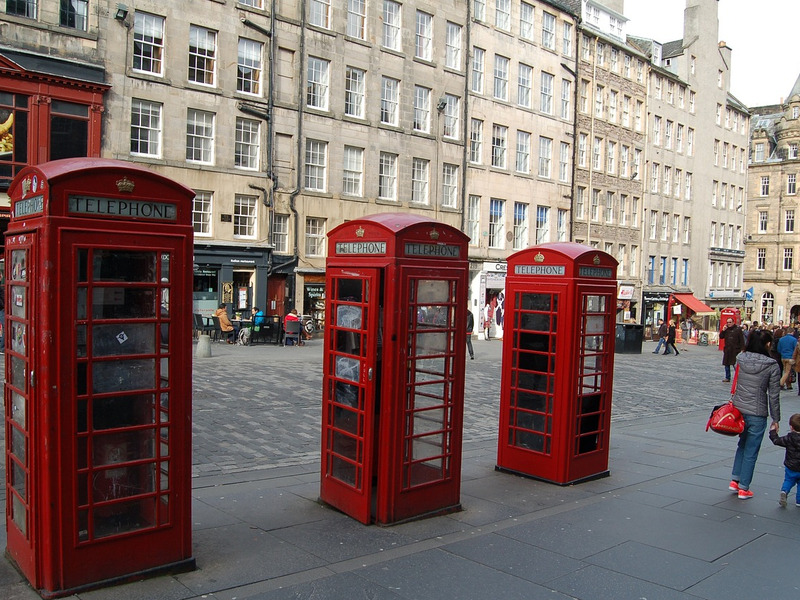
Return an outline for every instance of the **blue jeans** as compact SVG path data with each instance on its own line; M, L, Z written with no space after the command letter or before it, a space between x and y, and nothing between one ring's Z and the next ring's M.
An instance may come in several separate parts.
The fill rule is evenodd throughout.
M752 480L756 462L767 425L767 417L744 414L745 430L740 435L732 471L732 479L739 482L739 489L748 490Z
M731 366L729 365L724 365L725 373L725 379L731 380Z
M785 466L785 478L781 490L788 494L794 486L800 482L800 472L794 471ZM800 505L800 486L798 484L796 500L796 504Z
M655 353L659 353L663 345L665 347L665 351L667 354L671 354L671 351L667 345L666 347L666 339L664 338L660 338L657 344L656 349L652 352Z

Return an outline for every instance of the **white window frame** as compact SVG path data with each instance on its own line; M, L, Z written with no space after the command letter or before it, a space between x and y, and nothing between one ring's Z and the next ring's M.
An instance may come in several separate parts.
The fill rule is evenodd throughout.
M529 174L530 172L531 133L519 130L517 131L516 150L516 155L515 168L518 173Z
M447 208L454 209L458 208L458 191L459 167L457 164L445 163L442 166L442 207Z
M433 15L418 10L416 11L415 50L415 57L422 60L431 61L433 56Z
M245 38L239 38L238 42L237 65L237 91L248 95L261 96L262 89L261 85L263 70L263 43Z
M491 163L492 167L504 169L507 167L507 150L508 128L505 126L493 124L492 135Z
M188 81L194 84L212 87L216 85L217 55L217 32L207 28L190 24L188 70Z
M364 148L345 145L343 153L342 178L342 194L353 197L363 197L364 163Z
M393 0L383 0L382 15L382 46L398 52L402 50L402 38L401 34L402 22L402 4Z
M399 105L400 81L391 77L382 76L381 83L380 123L398 127L399 121Z
M365 87L366 71L351 66L347 66L345 73L345 115L351 117L362 119L365 117Z
M206 164L214 164L215 113L192 108L187 108L186 135L186 161L191 163Z
M540 136L539 141L539 163L538 176L544 178L551 179L552 171L552 146L553 140L544 136Z
M308 21L310 25L326 29L330 29L330 19L331 11L330 0L309 0L308 9Z
M514 202L513 213L513 233L512 250L522 250L528 246L528 204L519 202Z
M249 170L258 170L260 163L260 143L261 123L259 120L236 117L235 128L234 165L237 168Z
M379 159L379 174L378 198L383 200L394 201L398 200L397 199L398 154L385 152L381 152Z
M430 160L414 157L412 161L411 202L416 204L429 205Z
M431 124L431 89L420 86L415 86L414 95L414 103L413 130L425 133L429 133Z
M446 24L446 40L445 67L460 71L462 67L462 27L455 23L448 21Z
M164 33L165 17L144 12L136 11L134 17L133 71L159 76L163 76L164 60Z
M304 163L304 189L310 191L323 192L327 192L327 155L328 143L324 141L310 138L306 140L306 147Z
M234 200L233 221L233 237L241 239L256 239L256 233L258 202L258 197L249 195L239 194L235 194Z
M508 97L509 63L510 63L509 58L499 55L495 55L494 66L494 85L493 96L497 99L507 101Z
M307 65L306 94L306 107L327 111L329 106L329 76L330 62L324 59L309 55Z
M192 216L194 236L210 237L212 234L213 196L213 192L196 190L192 206Z
M161 158L163 118L162 120L163 104L155 102L133 98L131 108L131 155Z

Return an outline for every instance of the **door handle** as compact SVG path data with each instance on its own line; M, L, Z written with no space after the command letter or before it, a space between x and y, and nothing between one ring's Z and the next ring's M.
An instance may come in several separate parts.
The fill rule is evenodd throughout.
M367 376L368 374L368 381L372 381L373 377L373 368L369 368L368 371Z

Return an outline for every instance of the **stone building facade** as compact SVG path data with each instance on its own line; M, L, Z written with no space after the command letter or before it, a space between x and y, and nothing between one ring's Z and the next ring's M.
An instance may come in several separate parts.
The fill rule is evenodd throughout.
M745 285L749 286L746 307L746 318L766 323L793 322L800 319L800 283L796 274L800 239L800 228L794 221L800 214L797 184L800 169L800 82L798 78L784 102L774 105L753 108L752 125L749 154L748 211L745 270L744 275Z
M586 2L578 50L578 81L576 113L576 131L575 182L573 190L572 233L574 241L587 244L602 250L615 257L619 263L617 274L619 282L618 319L639 319L641 310L642 285L641 268L641 213L643 206L643 160L645 148L648 58L640 51L626 43L621 3L616 11L612 3Z
M667 44L627 37L623 0L457 0L453 2L376 0L334 3L328 0L138 1L124 5L106 0L30 0L8 4L0 19L0 60L17 74L0 81L0 112L17 110L7 99L35 100L41 111L79 97L81 105L85 130L86 144L75 148L49 143L56 151L27 152L32 163L70 152L132 160L195 189L195 310L209 310L220 301L231 302L237 312L258 305L269 314L282 314L292 306L307 314L319 310L324 292L326 233L342 222L380 211L413 211L461 228L470 236L470 306L475 314L488 301L500 302L507 254L537 243L574 239L605 251L620 259L619 316L646 322L657 308L644 302L647 293L688 292L718 307L740 296L748 113L729 92L730 48L718 43L717 0L686 0L684 39ZM74 93L47 95L23 90L25 81L50 78ZM8 177L25 161L7 167ZM40 136L29 148L49 142Z
M664 44L640 38L629 38L629 42L647 55L650 60L646 113L647 137L644 160L643 249L643 300L646 322L655 323L660 318L686 317L701 311L743 305L743 281L746 166L746 151L749 132L749 112L730 92L731 50L723 41L718 41L718 3L714 0L687 0L684 16L684 35L682 39ZM683 306L675 301L675 293L685 294ZM706 305L696 304L692 296Z

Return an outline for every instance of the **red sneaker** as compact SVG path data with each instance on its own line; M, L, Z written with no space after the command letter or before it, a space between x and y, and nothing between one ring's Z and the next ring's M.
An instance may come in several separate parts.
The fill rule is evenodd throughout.
M738 498L741 499L748 499L753 497L753 492L749 490L741 489L741 487L738 491Z
M732 480L729 485L729 490L734 492L738 492L739 488L738 481L734 480Z

